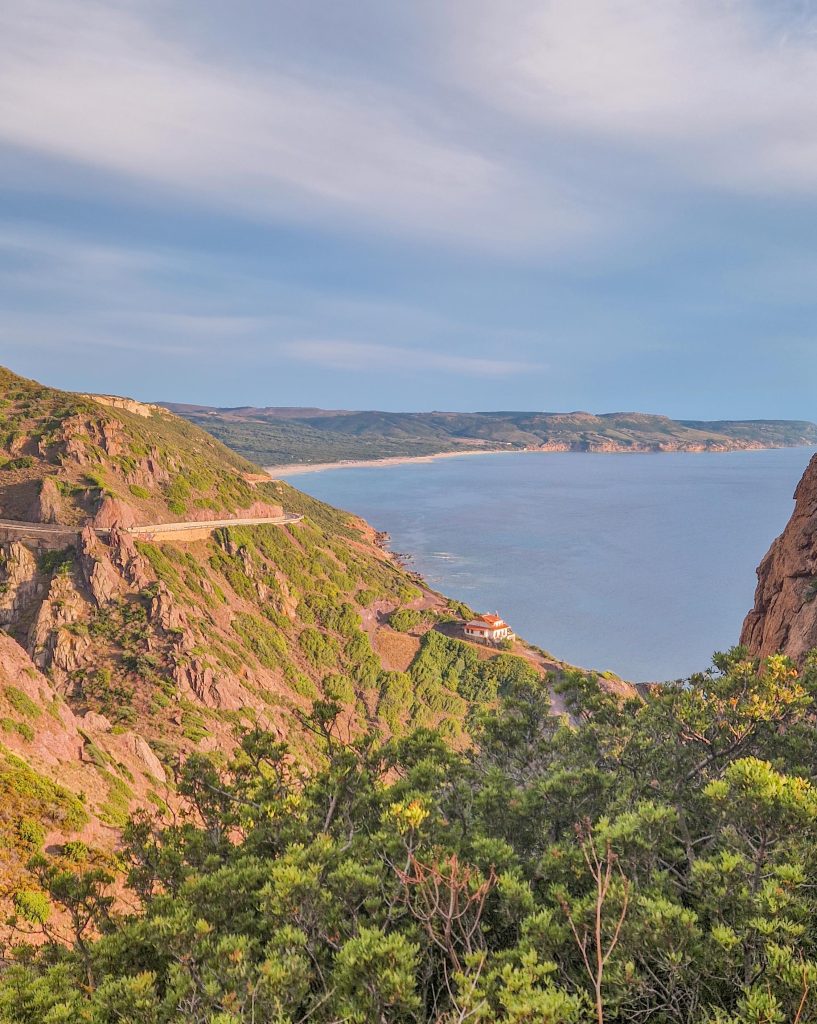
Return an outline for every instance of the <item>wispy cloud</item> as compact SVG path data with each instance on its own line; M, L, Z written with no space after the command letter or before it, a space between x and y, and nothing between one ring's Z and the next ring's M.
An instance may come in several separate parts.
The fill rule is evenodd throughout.
M435 352L424 349L382 345L344 340L301 340L283 343L279 348L291 358L303 362L346 371L408 370L418 374L437 369L450 374L479 377L503 377L535 371L543 371L544 367L523 362L464 354Z
M501 6L486 0L467 5L445 4L435 9L435 18L445 20L441 36L450 41L441 70L488 105L494 106L544 132L562 132L663 162L665 180L729 190L788 188L817 193L817 13L812 5L763 5L744 0L586 0L571 1L511 0Z
M813 17L793 22L789 4L776 13L749 0L509 0L501 5L489 0L421 0L399 14L386 5L377 10L376 23L401 63L401 74L391 74L385 60L342 64L324 39L324 52L288 52L284 12L262 5L268 37L255 45L269 56L250 60L213 34L234 32L233 19L201 0L211 35L196 30L171 6L124 0L32 0L0 8L0 141L20 152L38 154L155 190L177 202L189 200L249 218L391 233L510 251L560 252L567 246L583 246L588 254L614 230L633 232L643 216L640 193L682 184L697 188L738 191L786 188L811 195L817 191L817 34ZM373 5L343 15L365 27L376 18ZM607 180L613 152L630 164L620 179ZM400 46L408 25L416 46Z
M151 184L179 197L207 202L255 218L319 223L326 219L436 238L510 244L531 237L531 226L551 245L591 228L590 221L559 184L541 172L532 194L533 180L490 147L461 140L456 113L437 106L433 112L387 83L365 77L327 76L314 66L286 72L279 66L237 65L212 46L206 55L150 22L150 5L97 3L92 0L33 0L25 5L7 6L0 16L0 141Z

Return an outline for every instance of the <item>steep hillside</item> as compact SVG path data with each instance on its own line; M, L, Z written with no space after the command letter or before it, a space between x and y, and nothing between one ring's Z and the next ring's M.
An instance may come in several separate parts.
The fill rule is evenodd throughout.
M462 609L433 592L386 553L368 525L269 478L193 425L157 408L117 399L96 399L57 392L3 371L0 449L0 612L3 670L0 715L5 772L32 771L48 796L11 806L10 828L26 831L29 818L54 836L90 831L104 846L106 826L120 827L134 809L174 807L177 769L195 751L231 751L237 727L258 724L280 737L305 764L310 761L314 739L304 721L317 700L340 704L342 728L350 737L374 727L385 737L401 735L416 725L435 727L454 747L467 745L473 714L514 681L526 678L536 685L560 664L517 640L513 654L477 648L452 637ZM164 541L131 532L135 526L277 514L283 509L304 516L298 523L208 527L192 540L172 535Z
M0 836L0 907L27 893L28 858L42 849L54 850L56 845L81 842L92 848L110 850L134 800L161 809L174 800L172 779L143 737L128 726L115 728L103 716L91 713L78 716L48 679L37 670L19 645L0 631Z
M559 413L519 412L461 413L442 412L409 413L281 408L219 408L170 404L166 407L199 424L235 450L264 465L285 465L304 462L318 463L403 456L418 456L463 450L522 450L608 452L643 451L718 451L817 444L817 425L799 421L676 421L663 416L634 413L593 414L585 412Z
M764 656L782 651L801 664L809 651L817 647L817 454L812 459L795 493L795 509L783 533L774 542L758 568L758 581L754 606L744 622L741 640L754 655Z
M47 388L0 368L0 506L4 518L79 525L93 519L96 526L109 526L114 519L122 525L189 519L204 519L275 506L276 494L257 484L259 469L197 428L159 408L125 400L74 395Z

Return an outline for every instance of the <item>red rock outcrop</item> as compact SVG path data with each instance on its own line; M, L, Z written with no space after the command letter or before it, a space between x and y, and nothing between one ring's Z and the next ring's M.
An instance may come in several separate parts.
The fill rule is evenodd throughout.
M66 674L82 666L83 655L89 645L88 636L71 633L69 627L85 616L87 603L77 589L71 576L59 574L53 577L47 595L40 605L29 632L27 650L33 661L41 669L56 669L55 681L62 683Z
M128 528L136 524L136 518L133 508L121 500L110 496L106 496L94 518L93 524L96 529L109 529L115 525L121 528Z
M123 583L110 558L109 548L100 540L91 528L86 527L81 534L81 549L79 563L84 580L97 606L101 607L107 604L122 593Z
M22 543L14 541L0 546L0 626L6 627L14 625L24 618L29 608L44 588L38 577L37 562L31 551Z
M800 664L810 650L817 647L817 454L812 459L795 492L795 509L784 531L774 542L757 570L758 580L754 606L744 621L741 639L753 655L763 657L778 652L784 653Z
M144 796L149 788L165 780L165 770L144 737L133 731L114 732L104 716L91 712L83 716L77 715L56 691L49 680L37 670L22 647L0 631L0 713L8 723L21 718L29 727L28 732L12 729L4 731L2 745L24 760L36 770L71 790L86 793L88 809L93 815L109 796L110 771L123 767L133 793L134 802L144 803ZM108 772L102 771L86 750L89 739L104 752L108 762ZM10 701L10 694L20 695L37 713L26 717ZM114 842L115 833L111 831L107 842ZM97 844L100 835L92 834L92 839ZM94 822L88 828L93 832Z
M123 533L116 524L111 530L109 541L110 559L112 563L121 573L127 582L138 589L143 589L151 583L153 578L147 563L136 547L134 540L129 534Z
M41 481L39 492L31 510L31 517L33 521L52 524L60 522L61 504L61 498L59 489L55 480L50 477L46 477Z

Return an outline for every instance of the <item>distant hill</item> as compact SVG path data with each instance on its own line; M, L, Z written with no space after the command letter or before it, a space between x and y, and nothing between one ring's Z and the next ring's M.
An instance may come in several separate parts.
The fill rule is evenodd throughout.
M726 451L757 448L817 445L817 425L811 422L782 420L715 421L673 420L665 416L639 413L537 412L403 413L283 407L247 407L225 408L165 403L164 407L201 426L243 456L266 466L420 456L465 450L524 450L606 452L645 451Z

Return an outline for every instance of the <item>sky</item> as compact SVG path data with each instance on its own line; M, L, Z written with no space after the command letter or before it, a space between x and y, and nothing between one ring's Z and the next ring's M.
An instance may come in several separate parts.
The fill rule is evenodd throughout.
M57 387L215 405L277 405L396 409L648 410L682 418L817 418L817 8L808 0L487 0L22 0L0 8L0 363Z

